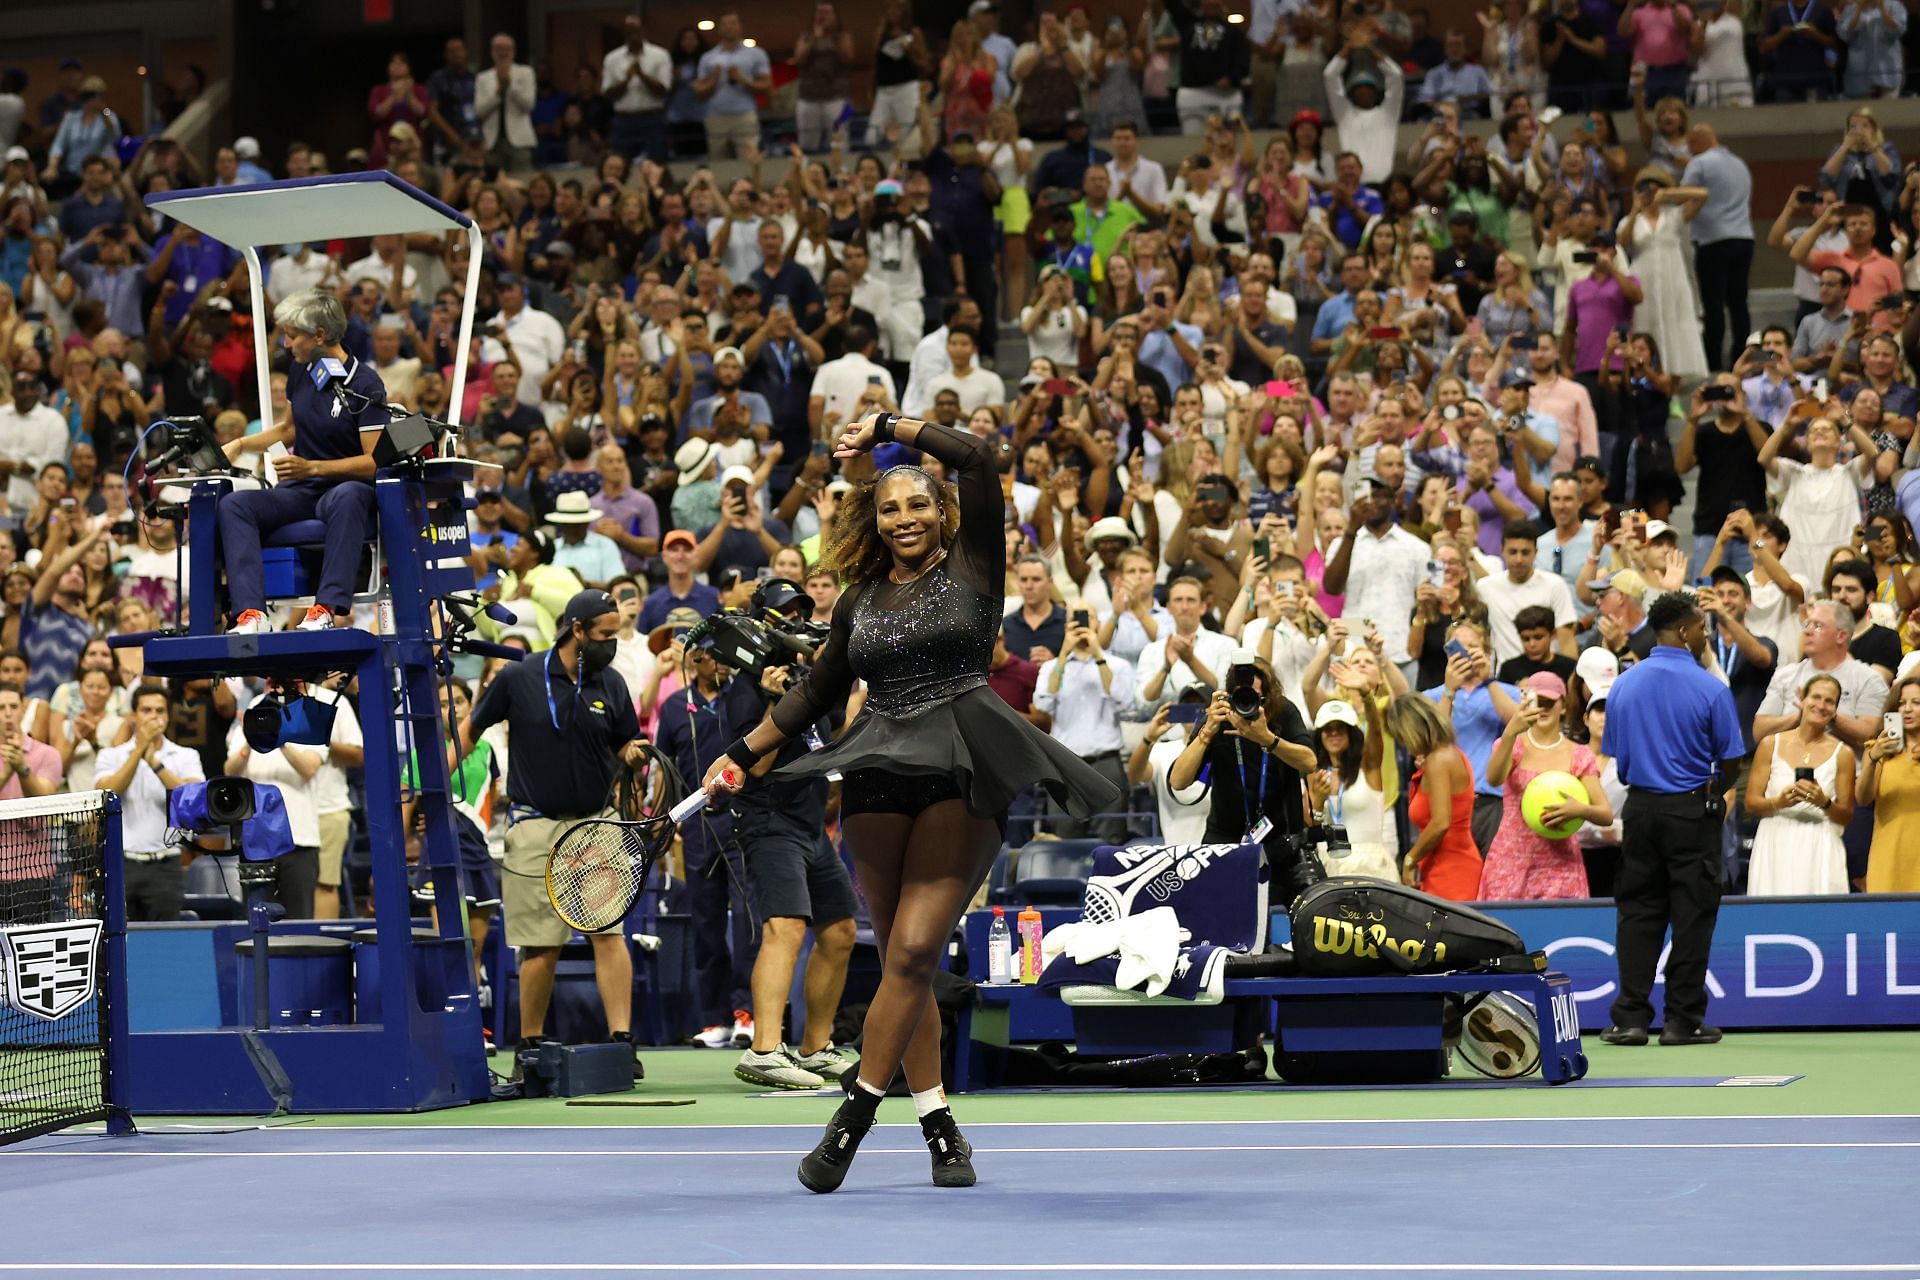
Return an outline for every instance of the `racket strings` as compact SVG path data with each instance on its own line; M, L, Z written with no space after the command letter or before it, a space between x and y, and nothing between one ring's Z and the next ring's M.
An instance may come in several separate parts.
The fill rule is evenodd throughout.
M581 822L568 829L554 846L547 865L548 892L557 914L569 925L584 932L599 932L623 921L644 888L651 867L672 839L672 824L662 817L637 823L602 821Z

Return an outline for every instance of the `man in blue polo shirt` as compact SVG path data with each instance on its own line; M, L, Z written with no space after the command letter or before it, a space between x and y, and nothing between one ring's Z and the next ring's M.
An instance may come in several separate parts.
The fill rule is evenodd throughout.
M1475 842L1484 857L1502 820L1504 804L1501 788L1487 781L1487 765L1493 748L1518 707L1518 688L1491 680L1491 658L1486 637L1477 623L1461 620L1448 629L1447 644L1457 643L1466 653L1450 653L1443 685L1422 691L1424 696L1438 704L1454 725L1456 745L1472 765L1476 791L1472 825Z
M1657 642L1646 658L1623 672L1610 691L1602 751L1615 760L1628 793L1623 812L1622 862L1615 889L1617 915L1616 948L1620 987L1603 1040L1613 1044L1645 1045L1653 1014L1651 995L1662 946L1670 925L1673 943L1667 959L1663 1045L1714 1043L1722 1033L1705 1023L1708 958L1721 894L1722 831L1727 811L1724 795L1746 750L1729 686L1700 665L1709 636L1704 618L1691 596L1671 592L1656 599L1647 614Z

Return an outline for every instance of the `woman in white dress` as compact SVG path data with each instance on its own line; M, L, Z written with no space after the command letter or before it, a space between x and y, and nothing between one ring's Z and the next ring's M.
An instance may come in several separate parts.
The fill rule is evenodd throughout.
M1747 890L1749 896L1845 895L1848 891L1846 853L1842 834L1854 810L1855 759L1851 750L1830 732L1842 692L1837 678L1822 673L1811 678L1801 689L1799 725L1761 740L1751 769L1746 800L1748 812L1760 818L1754 841Z
M1694 20L1690 41L1694 64L1690 85L1690 95L1693 105L1701 107L1746 107L1754 104L1751 74L1745 56L1742 0L1708 0L1694 6Z
M1322 767L1307 777L1312 821L1346 831L1348 850L1321 847L1326 872L1331 876L1366 876L1397 882L1400 874L1388 840L1389 802L1382 773L1386 737L1376 700L1358 692L1347 691L1363 705L1367 723L1363 729L1356 709L1346 701L1332 700L1323 703L1314 719L1316 751Z
M1630 255L1630 272L1640 283L1645 296L1634 313L1635 327L1652 335L1670 373L1685 379L1703 378L1709 372L1686 261L1687 225L1702 207L1708 194L1704 188L1677 186L1664 168L1648 165L1635 176L1633 204L1619 226L1618 245Z
M1788 572L1806 582L1823 582L1830 553L1851 541L1853 529L1860 523L1860 491L1873 483L1873 467L1879 447L1857 427L1853 428L1857 457L1845 466L1838 461L1841 430L1831 418L1816 418L1806 425L1807 464L1779 455L1802 422L1789 415L1761 449L1757 459L1784 493L1777 511L1793 535L1780 557Z

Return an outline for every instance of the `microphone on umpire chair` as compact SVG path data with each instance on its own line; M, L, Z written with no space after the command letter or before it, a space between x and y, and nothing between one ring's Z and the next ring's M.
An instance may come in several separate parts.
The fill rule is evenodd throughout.
M350 375L345 363L333 357L323 357L314 361L309 367L309 375L316 390L324 392L331 391L341 410L351 413L365 407L368 398L357 393L351 393L346 385ZM361 403L357 407L349 398L350 394Z

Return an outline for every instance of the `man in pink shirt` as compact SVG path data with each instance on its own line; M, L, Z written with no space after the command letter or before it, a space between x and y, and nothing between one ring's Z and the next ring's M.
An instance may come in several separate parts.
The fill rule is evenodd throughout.
M1904 286L1900 266L1874 246L1875 220L1871 211L1860 205L1830 205L1795 241L1789 253L1795 262L1816 272L1833 265L1849 273L1852 281L1848 296L1847 309L1859 315L1874 315L1875 328L1887 327L1887 316L1876 313L1884 297L1903 294ZM1836 221L1843 227L1848 243L1841 251L1817 251L1814 244Z
M1550 464L1537 470L1550 474L1572 470L1575 459L1599 453L1597 421L1589 388L1562 375L1561 357L1554 334L1542 332L1537 337L1535 346L1528 354L1533 374L1533 386L1529 396L1529 406L1533 411L1553 417L1560 425L1560 435Z
M1667 97L1685 98L1691 53L1690 43L1694 27L1691 9L1670 0L1629 0L1619 22L1618 35L1632 40L1632 59L1635 64L1644 68L1646 101L1655 102Z

